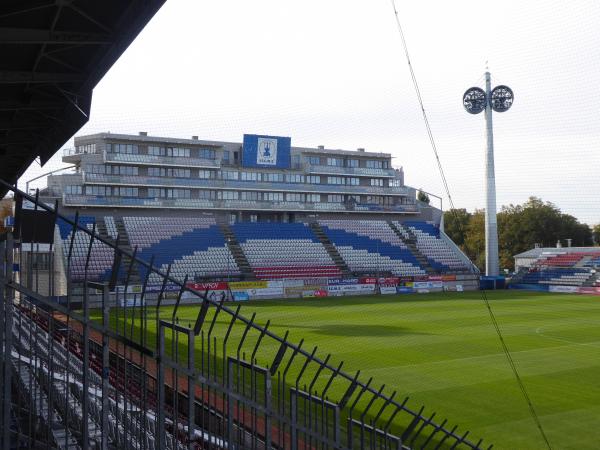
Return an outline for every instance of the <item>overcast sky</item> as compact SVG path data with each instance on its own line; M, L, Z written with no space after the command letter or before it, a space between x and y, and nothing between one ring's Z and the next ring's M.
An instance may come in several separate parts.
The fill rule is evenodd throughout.
M442 195L443 189L416 98L389 0L169 0L95 89L90 122L77 134L105 131L128 133L146 131L151 135L241 141L244 132L291 136L293 145L350 149L361 148L392 153L395 166L404 166L406 184ZM495 84L508 84L516 95L512 110L494 116L498 205L523 202L533 194L590 224L600 223L600 30L600 4L597 0L557 1L396 1L413 64L455 204L470 210L484 206L484 117L468 115L462 107L462 93L469 87L482 84L487 60ZM44 167L50 169L61 165L59 154ZM28 171L24 180L41 173L39 166Z

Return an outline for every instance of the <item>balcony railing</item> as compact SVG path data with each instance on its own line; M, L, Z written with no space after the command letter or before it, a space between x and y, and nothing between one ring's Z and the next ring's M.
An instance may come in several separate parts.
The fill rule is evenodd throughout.
M393 178L397 175L394 169L382 169L370 168L348 167L326 166L314 165L306 165L306 173L317 174L347 175L354 176L365 176L386 177Z
M74 156L72 155L91 154L95 154L99 153L98 150L93 151L85 149L83 150L79 148L75 147L76 148L69 148L63 149L63 157Z
M416 213L418 211L416 205L386 206L367 204L346 205L341 203L318 203L306 202L223 200L186 199L171 199L149 198L92 196L64 194L62 203L66 206L128 207L145 208L201 209L230 210L259 210L321 212L335 211L352 212Z
M190 188L238 189L243 190L266 191L303 192L373 195L384 195L403 196L414 195L414 191L406 186L394 187L357 186L339 185L309 184L283 183L276 183L249 181L221 180L207 179L129 176L121 176L90 173L85 173L84 182L90 184L104 184L117 185L140 186Z
M104 157L105 162L133 163L134 164L160 166L188 167L211 168L216 168L220 167L220 160L212 160L197 158L174 157L134 154L129 154L105 152Z

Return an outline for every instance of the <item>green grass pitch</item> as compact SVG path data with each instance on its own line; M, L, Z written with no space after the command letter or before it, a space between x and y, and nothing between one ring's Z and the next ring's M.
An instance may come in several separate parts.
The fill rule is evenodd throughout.
M512 374L479 292L412 295L254 301L244 303L241 313L247 317L256 311L259 324L271 320L270 330L282 335L289 329L292 343L305 338L307 348L317 345L321 356L331 352L333 366L343 359L346 371L353 373L360 368L363 380L373 376L376 385L386 384L389 390L398 390L399 397L410 396L409 404L414 410L424 404L429 412L436 411L438 419L449 418L449 425L459 425L459 430L470 430L472 442L479 438L499 449L541 449L545 447ZM591 449L600 447L600 297L508 291L487 292L507 344L551 443L554 449ZM179 320L193 322L198 314L198 306L181 306L178 312ZM265 354L276 354L277 347L274 343L260 349ZM160 314L170 318L172 308L166 306ZM216 321L217 327L226 327L225 316Z

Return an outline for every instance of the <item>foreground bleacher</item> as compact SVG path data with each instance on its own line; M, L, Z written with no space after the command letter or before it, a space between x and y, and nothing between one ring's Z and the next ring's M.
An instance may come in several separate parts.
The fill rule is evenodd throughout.
M285 448L376 448L383 449L450 448L483 449L482 440L471 441L469 431L459 430L424 407L414 407L397 391L364 378L345 370L345 362L332 354L322 355L316 346L295 342L276 332L278 325L241 312L241 305L230 305L208 295L209 288L196 289L180 282L174 268L185 256L226 245L237 261L243 247L255 269L279 270L304 267L314 270L319 264L339 266L337 251L318 224L216 224L209 216L203 220L172 218L83 217L73 224L69 218L58 216L69 225L57 223L55 245L66 257L66 296L50 296L38 290L29 280L46 276L48 285L55 285L60 272L33 265L25 277L20 264L28 250L10 231L0 241L2 321L4 325L1 402L4 414L2 448L210 449ZM128 276L149 269L167 292L153 290L145 283L130 290L113 284L125 265ZM371 276L355 280L323 279L333 292L344 292L341 288L373 285ZM110 258L103 260L93 272L91 256L96 245L112 252L115 264L102 274ZM379 223L376 242L395 241L394 249L407 249ZM278 280L271 282L235 283L236 287L257 290L264 284L268 289L284 283ZM178 310L184 293L196 317L190 321ZM88 283L71 282L76 272ZM296 287L306 288L304 281L290 279ZM169 276L159 272L167 263ZM110 282L93 283L94 276ZM278 261L287 265L260 266ZM151 266L141 258L154 258ZM69 227L81 227L74 235Z

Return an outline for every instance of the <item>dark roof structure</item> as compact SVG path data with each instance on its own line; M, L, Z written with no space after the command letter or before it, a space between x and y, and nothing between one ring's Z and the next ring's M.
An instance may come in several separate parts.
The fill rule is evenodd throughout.
M1 0L0 5L0 178L13 184L39 155L42 165L88 121L93 88L122 54L166 0ZM0 188L0 198L7 192Z

